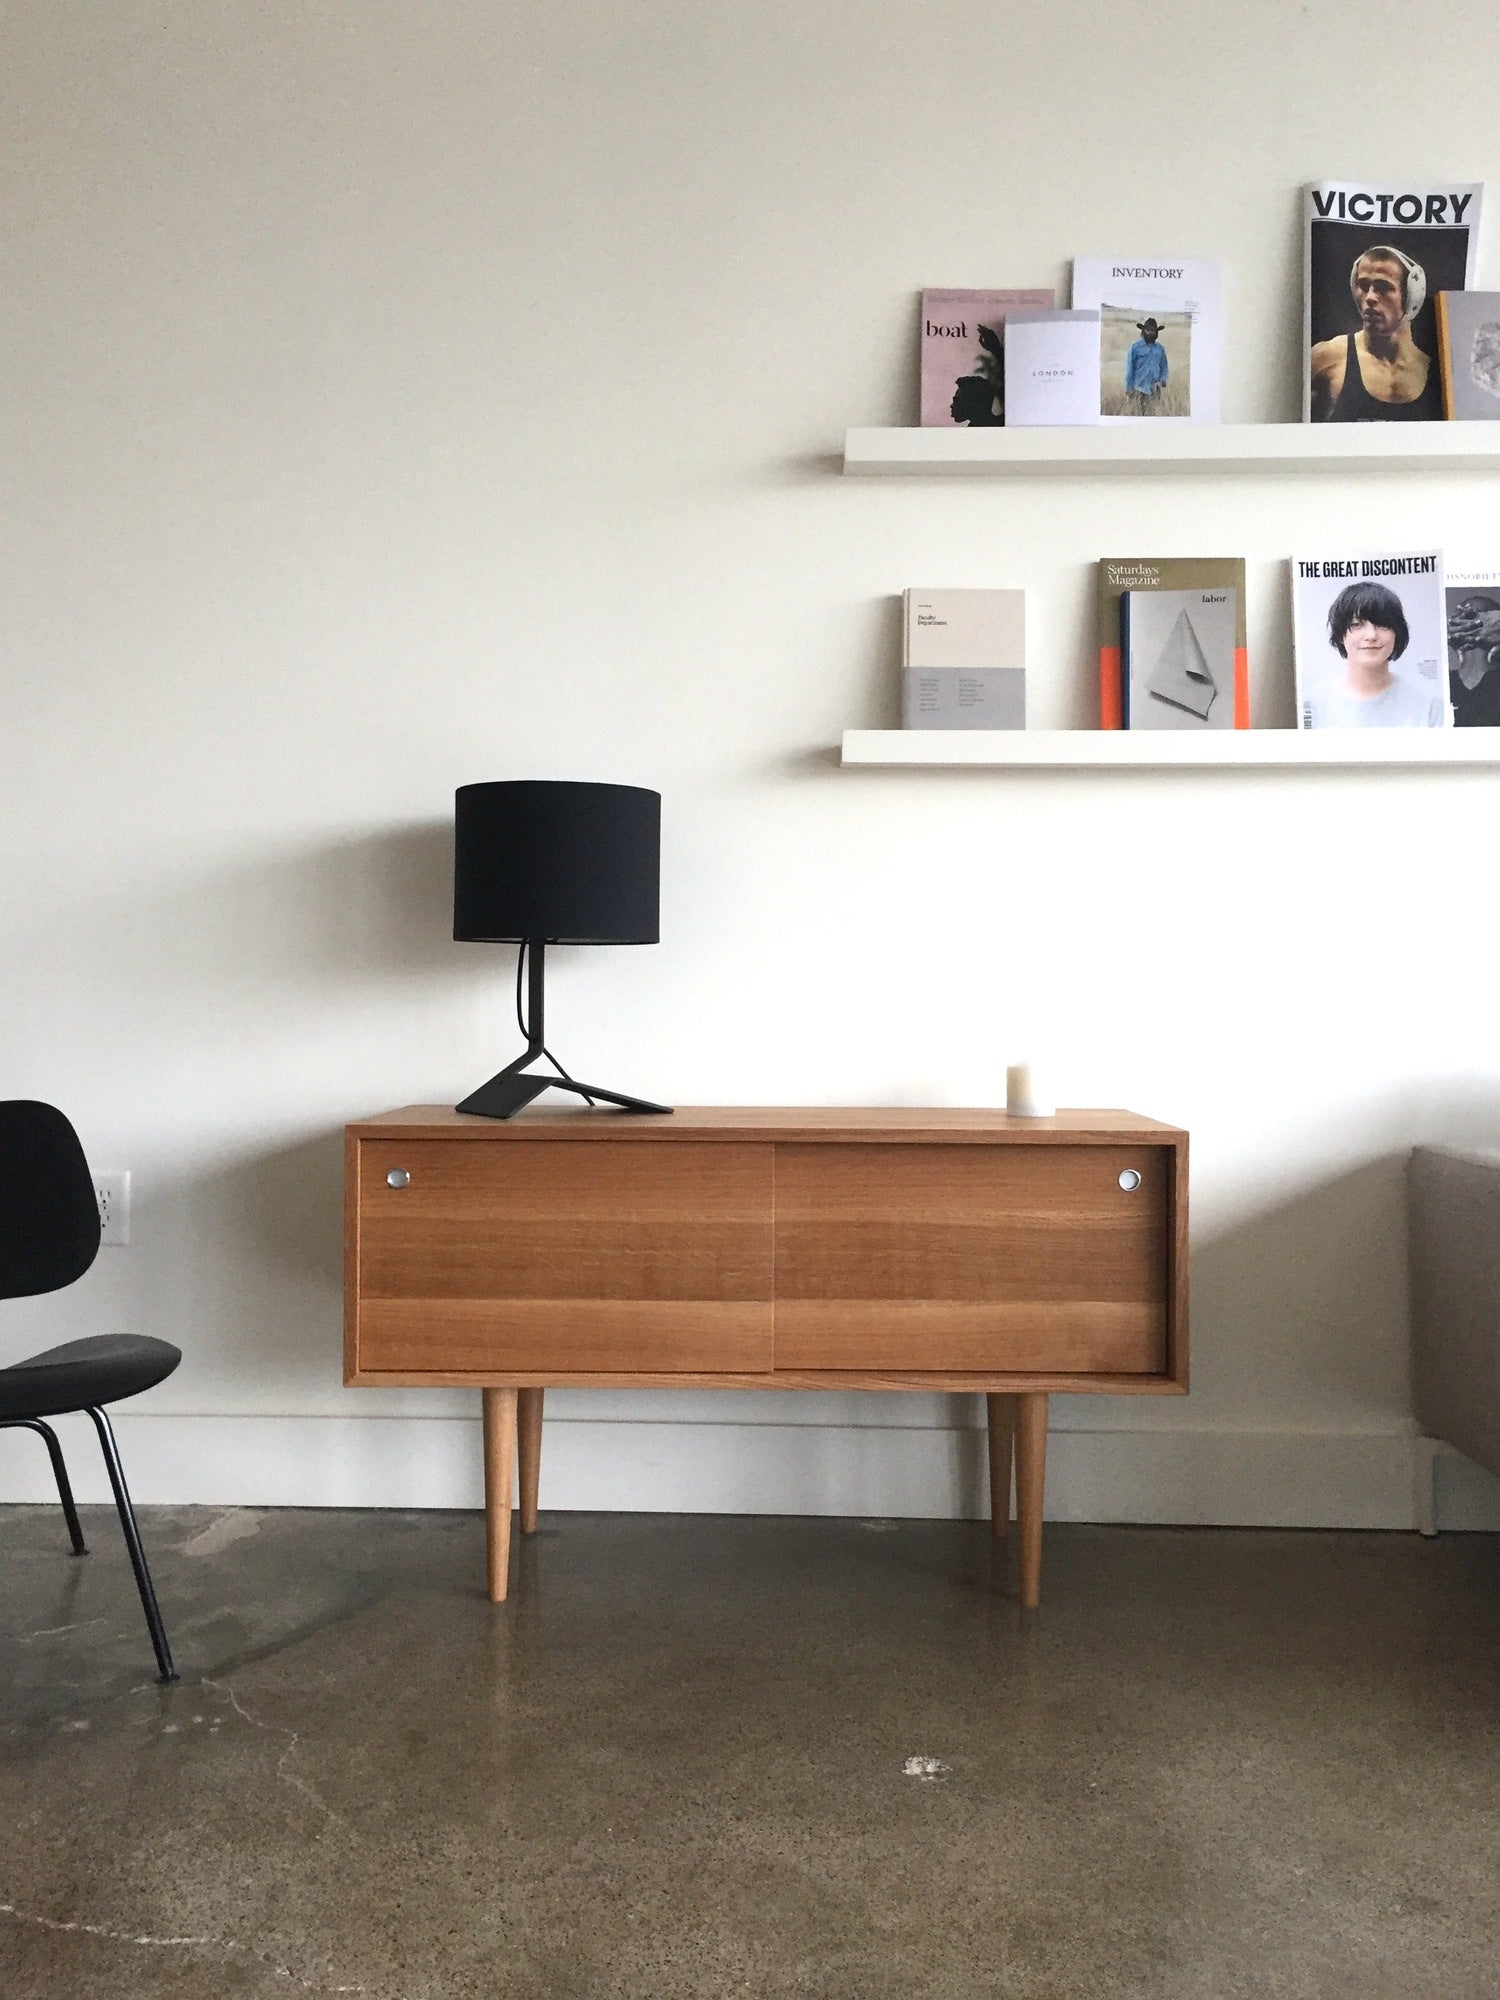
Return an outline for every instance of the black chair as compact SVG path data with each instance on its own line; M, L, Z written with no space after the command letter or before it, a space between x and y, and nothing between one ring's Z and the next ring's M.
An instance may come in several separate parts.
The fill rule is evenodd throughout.
M41 1434L50 1456L75 1557L86 1553L61 1449L46 1417L86 1411L96 1427L163 1683L177 1678L112 1430L103 1405L155 1386L180 1364L180 1350L164 1341L144 1336L115 1335L77 1339L0 1370L0 1428L27 1428ZM43 1102L17 1100L0 1102L0 1299L27 1297L59 1290L77 1281L91 1267L100 1246L100 1221L91 1173L75 1130L62 1112Z

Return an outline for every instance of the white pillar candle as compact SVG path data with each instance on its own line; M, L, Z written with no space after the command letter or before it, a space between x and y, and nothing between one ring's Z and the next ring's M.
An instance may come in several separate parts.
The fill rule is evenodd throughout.
M1028 1061L1007 1066L1007 1110L1010 1115L1030 1117L1045 1117L1054 1115L1054 1109L1039 1093L1032 1066Z

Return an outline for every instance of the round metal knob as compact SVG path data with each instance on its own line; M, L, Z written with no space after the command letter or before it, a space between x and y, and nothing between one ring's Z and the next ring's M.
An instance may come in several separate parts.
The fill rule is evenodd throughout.
M1133 1192L1141 1186L1142 1175L1136 1170L1128 1168L1121 1171L1118 1177L1118 1184L1121 1189L1127 1192Z
M394 1168L388 1172L386 1177L387 1185L393 1189L403 1189L409 1185L411 1177L409 1171L401 1168Z

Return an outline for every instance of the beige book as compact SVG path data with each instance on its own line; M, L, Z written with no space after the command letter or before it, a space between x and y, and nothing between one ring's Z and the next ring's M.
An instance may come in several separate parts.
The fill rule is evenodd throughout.
M1025 599L1023 590L962 588L931 590L906 590L904 664L909 669L978 668L1022 668L1025 663Z
M1024 592L1017 589L908 590L905 594L902 706L903 728L938 728L1020 729L1025 727L1025 639Z

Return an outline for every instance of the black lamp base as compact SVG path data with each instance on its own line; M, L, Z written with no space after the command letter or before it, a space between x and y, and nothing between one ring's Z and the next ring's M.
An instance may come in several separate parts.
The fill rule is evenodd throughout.
M671 1114L672 1107L579 1082L564 1073L554 1074L531 1072L527 1065L541 1058L555 1063L545 1045L544 1014L545 940L528 940L523 948L523 961L528 974L528 1006L521 1024L528 1044L524 1052L455 1107L458 1112L507 1120L548 1088L561 1090L635 1114ZM518 964L518 1013L521 970Z
M555 1076L525 1071L512 1064L490 1079L455 1107L459 1112L507 1120L548 1088L562 1090L636 1114L671 1114L672 1107Z

